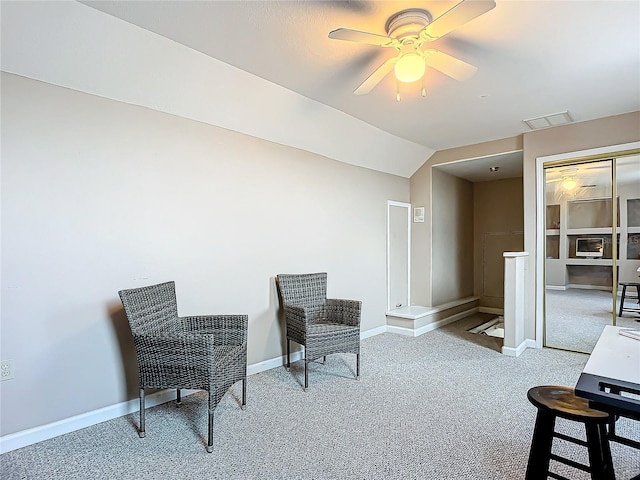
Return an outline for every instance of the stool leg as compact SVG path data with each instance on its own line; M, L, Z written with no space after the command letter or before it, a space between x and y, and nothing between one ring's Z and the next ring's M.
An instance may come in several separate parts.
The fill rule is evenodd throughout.
M535 425L527 468L525 480L546 480L548 475L550 459L556 415L538 410Z
M623 312L624 302L626 290L626 285L623 285L622 288L621 298L619 310L618 315L618 317L622 317Z
M615 480L615 477L609 443L606 431L606 423L598 424L586 423L586 431L589 460L592 471L591 476L592 480Z

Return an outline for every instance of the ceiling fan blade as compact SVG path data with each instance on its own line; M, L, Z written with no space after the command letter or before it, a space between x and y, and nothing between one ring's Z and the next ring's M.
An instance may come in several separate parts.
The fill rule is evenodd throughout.
M466 80L475 74L477 67L437 50L430 49L425 51L426 64L431 67L443 73L456 80L461 81Z
M439 17L435 19L420 32L421 38L428 42L433 41L443 36L473 19L485 13L494 8L496 4L494 0L463 0L457 4Z
M390 73L393 67L397 60L397 57L392 57L386 61L371 74L354 92L355 95L363 95L368 93L389 73Z
M332 39L335 39L363 43L385 47L392 46L398 41L390 37L376 34L343 28L339 28L330 32L328 36Z

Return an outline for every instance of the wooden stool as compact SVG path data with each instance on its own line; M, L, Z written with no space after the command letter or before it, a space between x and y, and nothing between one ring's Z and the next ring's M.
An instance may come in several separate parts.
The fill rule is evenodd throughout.
M640 302L640 283L630 282L618 282L622 287L621 299L619 308L618 317L622 317L623 310L632 311L640 314L640 308L625 308L624 304L627 286L636 288L636 296L638 299L639 304Z
M613 465L607 432L607 424L613 421L613 417L607 413L590 408L587 400L576 396L573 388L561 386L538 386L530 389L527 394L529 401L538 409L526 474L526 480L546 480L548 476L556 479L569 480L564 477L549 471L550 459L590 473L593 480L615 480ZM579 463L551 453L552 443L554 437L587 447L589 456L589 467ZM579 422L585 424L587 442L555 432L555 422L557 417Z

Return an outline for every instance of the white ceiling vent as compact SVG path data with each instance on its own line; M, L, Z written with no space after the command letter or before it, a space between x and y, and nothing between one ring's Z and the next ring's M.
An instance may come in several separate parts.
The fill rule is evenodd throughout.
M573 121L567 110L563 112L556 113L535 118L524 120L523 121L530 129L534 130L556 126L572 123Z

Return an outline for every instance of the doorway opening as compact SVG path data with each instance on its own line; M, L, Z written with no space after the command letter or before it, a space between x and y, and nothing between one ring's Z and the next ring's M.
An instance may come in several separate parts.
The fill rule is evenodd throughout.
M392 310L410 306L411 264L411 204L402 202L388 200L387 205L387 312Z

